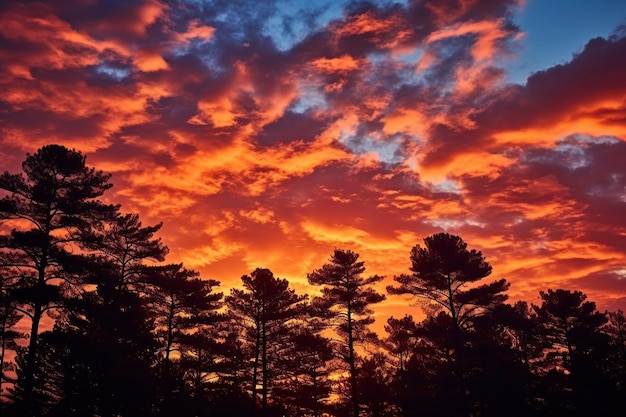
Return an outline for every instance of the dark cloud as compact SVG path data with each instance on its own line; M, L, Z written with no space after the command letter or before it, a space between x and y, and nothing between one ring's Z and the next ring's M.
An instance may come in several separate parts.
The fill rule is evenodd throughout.
M318 120L313 116L309 114L298 113L291 111L286 111L280 118L275 121L264 126L262 131L257 135L256 139L259 144L263 146L270 146L276 144L298 140L302 140L306 142L314 141L317 136L325 129L329 121L324 119Z
M494 100L488 109L475 117L476 121L487 128L498 130L528 127L544 127L573 117L581 112L581 102L592 108L594 103L600 107L597 111L606 112L605 101L621 101L623 93L626 89L626 79L622 76L626 71L626 36L616 36L609 39L597 38L591 40L579 54L575 55L570 62L537 72L529 77L525 86L511 86L508 91L499 92L505 98L501 100ZM608 112L614 113L615 109Z
M626 271L623 264L620 268L606 268L602 270L590 273L563 283L564 287L568 289L574 289L582 291L588 295L589 300L594 301L599 299L606 310L613 311L617 311L617 309L623 308L623 302L626 298Z

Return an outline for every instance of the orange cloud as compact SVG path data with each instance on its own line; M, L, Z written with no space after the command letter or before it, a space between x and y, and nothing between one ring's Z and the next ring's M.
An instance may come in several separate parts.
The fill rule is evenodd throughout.
M39 53L33 54L18 53L14 55L9 68L15 77L33 78L29 70L34 67L59 69L81 67L97 63L98 59L97 54L101 47L88 35L75 31L68 23L53 15L45 8L30 8L24 4L9 9L0 14L0 33L4 38L20 41L26 41L38 45ZM75 48L81 50L81 55L69 52L68 43Z
M427 132L433 123L437 123L437 117L433 118L429 117L422 111L418 108L395 108L380 120L384 123L383 128L383 133L391 135L398 133L407 133L422 138L427 137ZM439 116L441 121L443 120L443 116Z
M604 120L593 115L594 110L604 109L613 107L618 108L611 103L602 102L601 104L595 105L592 103L580 104L585 110L580 110L578 114L573 114L565 115L561 118L555 118L543 121L536 126L530 126L517 130L499 131L492 136L500 143L512 146L525 146L530 145L550 147L554 145L558 140L573 134L580 134L594 136L599 136L608 135L626 138L626 125L619 123L608 123Z
M509 33L501 29L503 22L500 18L492 21L464 22L433 32L426 38L426 42L430 43L444 39L454 37L458 37L471 34L477 37L471 49L471 53L475 61L492 60L499 50L497 43L503 39L508 37Z
M512 281L511 297L531 299L549 285L570 284L588 288L608 302L624 295L614 283L623 267L626 232L620 215L626 188L622 173L626 150L623 38L595 39L570 62L530 76L526 85L501 85L505 72L495 66L519 33L507 26L513 2L411 2L391 7L381 3L364 13L349 12L292 39L293 45L279 47L279 39L245 14L233 14L231 19L217 20L213 3L181 10L155 0L112 5L96 17L97 7L61 13L56 2L33 9L12 1L0 15L0 159L15 172L24 154L52 141L78 148L89 156L88 163L114 174L108 201L140 214L147 225L163 220L162 237L171 250L168 260L199 269L203 277L222 279L224 288L239 284L240 275L265 266L307 292L306 273L323 265L336 245L359 252L369 272L388 276L408 272L410 247L439 230L461 235L471 247L483 250L496 275ZM406 311L419 315L420 308L403 299L389 296L378 317ZM569 138L573 132L590 136L586 141ZM592 286L599 279L608 290Z
M386 32L393 26L393 18L387 19L380 19L371 12L367 12L351 17L345 26L341 27L337 31L338 36L345 36L365 34L371 33Z
M215 28L205 25L198 19L195 19L190 21L187 27L187 31L178 35L176 39L180 42L187 42L191 40L202 40L206 41L210 40L213 36L215 32Z
M275 221L275 215L273 211L264 207L258 207L252 210L242 210L238 213L243 217L257 223L271 223Z
M335 31L336 41L351 37L361 37L368 38L382 48L387 49L392 49L401 47L403 43L409 41L413 33L411 29L405 27L405 23L400 15L392 14L385 17L377 15L372 10L352 16L350 16L344 24L338 25Z
M143 47L136 50L134 54L134 60L135 64L140 71L148 72L155 71L164 70L168 68L168 64L163 58L159 49L153 48L147 48Z
M424 180L436 183L443 181L448 178L453 178L463 176L484 176L494 178L500 175L500 170L513 164L514 160L502 154L489 152L488 150L478 150L470 152L461 153L452 157L441 163L432 165L420 165L420 161L416 169L420 174Z
M363 64L363 60L358 60L349 55L345 55L335 58L319 58L313 61L312 65L321 71L329 73L338 72L340 73L352 71L359 68Z

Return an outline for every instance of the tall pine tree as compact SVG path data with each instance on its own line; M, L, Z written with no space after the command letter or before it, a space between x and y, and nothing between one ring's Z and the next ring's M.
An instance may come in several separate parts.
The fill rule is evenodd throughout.
M384 300L385 296L377 292L372 286L383 280L382 276L375 275L366 278L361 275L365 272L364 262L359 260L359 255L353 251L336 249L328 262L319 269L312 271L307 277L310 284L320 286L322 296L313 301L317 308L328 314L343 342L343 348L338 350L348 368L349 382L349 404L354 417L359 417L359 403L357 381L357 363L356 344L364 341L373 334L368 331L368 325L374 322L373 313L371 306Z
M30 320L29 340L24 360L20 369L16 397L25 407L24 415L38 415L37 401L34 397L37 351L41 321L47 311L60 305L62 297L61 282L71 279L65 268L74 261L72 246L79 239L78 230L87 230L103 218L110 217L118 208L104 204L98 198L112 186L108 181L110 176L87 166L85 162L86 158L80 152L57 145L47 145L38 150L34 155L28 154L22 165L23 173L17 174L3 173L0 177L0 189L5 195L0 201L0 221L13 229L9 234L3 236L0 251L0 265L13 270L12 276L20 276L15 283L14 295L20 312Z
M306 296L296 294L294 290L289 288L289 284L287 280L275 277L269 269L257 268L249 275L242 276L243 290L233 288L230 295L225 300L233 319L233 323L241 327L246 337L246 341L252 349L252 367L251 390L252 400L256 401L259 378L261 382L261 407L264 417L270 414L269 398L274 376L278 371L275 364L281 348L285 345L291 332L295 329L298 321L306 312Z

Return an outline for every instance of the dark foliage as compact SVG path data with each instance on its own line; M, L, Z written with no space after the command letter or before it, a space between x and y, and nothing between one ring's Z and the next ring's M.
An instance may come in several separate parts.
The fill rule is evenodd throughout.
M385 296L375 291L373 285L381 281L384 277L375 275L365 278L361 276L365 271L364 262L358 260L360 255L349 250L336 249L331 257L329 262L306 276L310 284L322 286L322 296L314 300L314 304L330 319L343 342L337 351L339 356L348 367L349 379L349 392L344 395L349 403L354 417L358 417L360 408L359 389L357 385L357 361L356 344L375 338L373 334L368 331L368 325L374 323L373 312L370 306L384 300Z

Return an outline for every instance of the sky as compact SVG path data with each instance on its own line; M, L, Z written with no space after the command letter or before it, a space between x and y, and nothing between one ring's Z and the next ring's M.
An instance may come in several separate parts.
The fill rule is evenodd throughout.
M411 248L433 233L445 232L461 236L471 249L481 250L494 271L484 282L506 277L511 284L509 298L539 304L539 292L559 288L582 291L602 310L626 309L626 2L620 0L424 0L355 2L330 0L286 1L110 0L4 1L0 5L0 171L20 172L25 155L54 142L85 153L88 165L112 174L113 188L105 194L105 201L122 204L123 212L139 213L145 226L164 222L159 234L170 251L166 262L180 263L222 283L222 292L240 284L240 277L258 267L269 268L300 292L314 293L305 275L326 263L335 248L355 250L365 262L366 275L386 275L380 291L397 275L409 272ZM390 296L375 310L381 324L389 315L420 314L410 298Z

